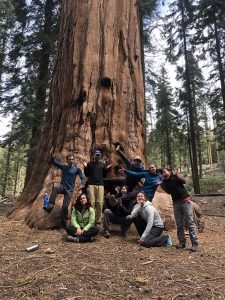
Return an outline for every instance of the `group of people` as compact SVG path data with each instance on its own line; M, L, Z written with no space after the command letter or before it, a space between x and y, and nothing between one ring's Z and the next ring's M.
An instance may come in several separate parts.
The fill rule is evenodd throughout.
M103 225L103 233L105 238L111 238L110 227L110 223L119 224L121 228L121 233L125 238L127 230L133 222L140 237L139 244L145 247L160 246L166 245L172 247L172 240L170 235L163 235L164 225L159 213L152 204L152 200L157 187L161 185L164 190L172 196L175 219L176 220L178 243L176 246L180 250L186 247L186 241L184 227L188 228L190 237L192 244L191 251L197 251L198 244L191 203L190 196L185 187L185 179L180 174L169 169L165 168L159 172L154 164L150 164L146 171L140 157L136 156L132 161L126 156L120 144L118 142L115 146L118 154L125 163L126 168L119 166L125 175L123 178L105 178L111 167L102 162L101 152L96 150L91 161L87 163L83 163L84 167L84 173L76 165L75 157L71 153L67 157L67 164L63 164L52 158L51 162L61 170L61 179L60 186L53 189L47 207L43 207L46 212L50 213L54 207L56 198L58 194L64 194L61 217L61 222L68 235L67 240L73 242L87 242L93 240ZM70 223L68 226L68 208L74 188L75 180L78 175L80 178L80 193L73 207L71 215Z

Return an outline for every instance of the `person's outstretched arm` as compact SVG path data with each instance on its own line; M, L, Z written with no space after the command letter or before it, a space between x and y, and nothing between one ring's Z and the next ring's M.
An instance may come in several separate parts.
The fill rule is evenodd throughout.
M118 148L119 146L116 148L116 150L119 155L124 161L128 169L129 167L130 169L130 167L132 164L131 160L127 157L123 151Z
M124 168L124 172L138 178L145 178L146 173L144 172L136 172L125 169Z
M180 174L181 173L175 172L174 176L176 176L177 180L182 183L185 184L186 183L186 179Z
M60 169L63 169L64 165L65 164L60 163L60 162L53 158L51 161L51 163Z

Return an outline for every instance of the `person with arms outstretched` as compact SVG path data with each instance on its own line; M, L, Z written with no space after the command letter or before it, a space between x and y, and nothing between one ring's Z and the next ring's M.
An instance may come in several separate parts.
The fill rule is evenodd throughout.
M63 194L64 196L61 215L61 224L63 228L64 226L65 228L68 217L68 208L72 195L75 185L75 181L77 176L79 176L81 181L80 186L82 189L85 185L86 179L81 169L74 165L74 156L73 154L69 154L66 158L66 164L61 163L53 158L51 159L51 163L55 166L61 170L61 179L60 186L54 188L50 196L49 203L48 207L43 207L43 209L49 213L51 212L54 207L57 195L59 194Z

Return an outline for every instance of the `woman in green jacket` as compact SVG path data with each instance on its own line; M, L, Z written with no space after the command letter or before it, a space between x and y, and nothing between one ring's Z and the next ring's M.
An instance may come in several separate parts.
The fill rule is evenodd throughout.
M87 242L93 239L93 237L97 235L100 229L96 226L94 226L95 220L95 212L93 208L92 208L89 200L86 195L87 194L82 193L78 198L76 202L72 211L71 218L71 226L66 227L66 230L68 234L67 240L71 242L80 242L82 243Z

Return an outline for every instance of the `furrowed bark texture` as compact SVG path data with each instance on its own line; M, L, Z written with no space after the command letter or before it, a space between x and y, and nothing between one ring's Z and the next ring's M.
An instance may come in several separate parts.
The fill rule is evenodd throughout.
M141 60L139 20L136 1L132 0L68 0L63 2L60 33L57 58L53 76L45 127L44 128L37 159L29 182L25 190L10 213L10 217L16 219L25 219L28 224L39 228L51 228L57 226L57 208L51 217L42 211L42 196L45 191L50 192L54 183L60 180L60 172L46 163L51 150L63 163L67 154L72 152L81 160L89 160L92 152L96 148L102 150L105 159L114 161L117 157L111 142L120 141L123 145L127 154L131 157L135 154L143 157L144 145L144 93Z

